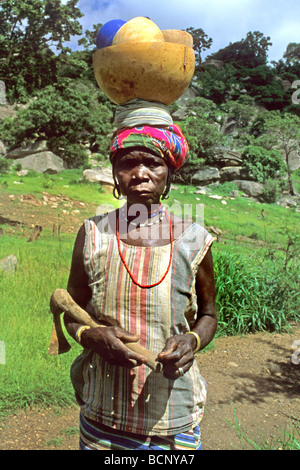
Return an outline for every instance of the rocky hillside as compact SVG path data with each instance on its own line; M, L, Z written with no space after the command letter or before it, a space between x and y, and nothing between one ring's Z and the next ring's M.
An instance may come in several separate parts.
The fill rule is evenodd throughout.
M238 99L232 100L228 99L225 105L218 106L211 100L203 98L199 81L195 78L192 84L178 101L171 108L172 119L179 123L183 129L189 141L191 150L191 159L182 172L175 177L175 183L182 183L202 187L230 182L235 185L236 189L254 198L265 200L265 181L255 177L255 172L250 173L245 161L243 150L246 144L253 143L253 127L255 122L259 122L260 117L269 112L265 108L256 104L254 100L245 100L244 91L241 87ZM15 145L9 146L9 142L1 141L0 135L0 157L6 161L8 166L15 165L20 170L33 170L39 173L57 173L68 167L63 154L57 155L53 150L46 139L38 138ZM299 140L297 146L293 146L289 153L287 171L280 175L280 191L276 188L277 193L276 198L278 203L288 207L299 205L299 197L296 190L293 195L288 190L287 185L282 183L300 167ZM88 157L84 166L94 171L85 171L83 177L98 181L104 181L109 184L113 184L106 171L102 171L105 157L100 159L98 153L94 153L91 145L85 143L85 148ZM0 82L0 121L9 118L18 118L19 109L26 109L27 105L12 106L7 103L4 83ZM284 162L285 155L283 147L279 147ZM201 152L197 151L202 145ZM194 144L195 138L199 139Z

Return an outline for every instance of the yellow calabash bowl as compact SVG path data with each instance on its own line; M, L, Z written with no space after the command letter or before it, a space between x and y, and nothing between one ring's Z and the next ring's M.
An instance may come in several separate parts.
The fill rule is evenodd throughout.
M110 46L96 51L93 55L93 64L95 77L99 86L109 99L116 104L122 104L133 99L138 98L149 101L158 101L168 106L176 101L183 93L190 83L194 73L195 65L195 57L193 48L180 44L165 42L142 42L140 43L129 43Z
M144 17L136 17L123 24L117 32L113 40L112 45L116 45L129 42L164 42L164 37L162 32L156 24L149 19Z
M169 30L162 30L162 33L166 42L177 43L183 44L189 47L193 47L193 38L191 34L185 31L172 29L167 29Z

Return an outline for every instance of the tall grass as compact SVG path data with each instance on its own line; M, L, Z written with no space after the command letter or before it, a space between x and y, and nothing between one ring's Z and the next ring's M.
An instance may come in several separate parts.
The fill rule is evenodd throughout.
M217 295L217 304L219 316L219 331L226 332L227 335L238 334L245 334L257 331L281 331L289 328L290 321L300 321L300 305L298 293L299 281L299 272L296 266L288 274L279 264L271 266L268 262L261 266L253 265L249 259L227 251L219 254L215 257L215 272Z
M34 243L27 243L23 238L13 239L3 236L1 240L0 258L7 254L8 245L19 261L16 273L0 274L1 301L0 312L0 340L5 342L6 356L6 363L0 366L0 414L17 408L35 405L65 405L73 402L73 393L70 386L69 373L70 364L75 355L75 351L58 357L50 357L47 351L50 339L52 327L52 317L49 310L49 298L55 288L66 286L73 242L72 238L54 239L40 239Z

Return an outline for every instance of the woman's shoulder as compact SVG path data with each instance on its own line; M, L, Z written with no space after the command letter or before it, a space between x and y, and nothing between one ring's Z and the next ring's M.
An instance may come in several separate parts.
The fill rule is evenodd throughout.
M199 223L191 218L182 218L172 213L172 220L174 232L174 239L182 238L180 237L185 236L191 236L195 237L202 235L210 235L204 226Z
M97 230L103 233L111 233L113 227L115 227L115 222L117 218L118 210L113 210L105 212L90 217L84 221L84 226L85 224L86 229L89 228L93 227L97 228Z

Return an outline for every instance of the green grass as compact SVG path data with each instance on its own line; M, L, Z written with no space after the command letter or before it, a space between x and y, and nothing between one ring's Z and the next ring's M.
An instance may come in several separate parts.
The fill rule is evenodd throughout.
M1 322L0 339L5 342L6 356L6 364L1 366L0 395L0 414L21 407L36 405L46 406L53 405L66 405L73 402L73 393L70 386L69 373L70 363L76 354L76 344L72 343L74 347L71 353L55 357L50 357L47 351L50 339L52 327L52 316L49 309L49 298L55 288L66 286L74 237L67 236L60 239L42 238L33 243L27 243L25 239L3 235L1 239L0 258L4 257L9 252L14 253L18 260L18 266L16 272L0 276L1 294Z
M65 440L65 437L76 436L78 436L79 432L79 431L78 427L70 427L60 431L59 435L49 440L45 441L45 443L44 443L46 447L58 447L62 446Z
M291 422L289 431L284 431L282 430L280 434L276 439L272 439L271 441L267 441L264 436L260 436L259 440L251 438L247 432L244 426L239 422L236 411L233 406L233 408L235 423L231 423L227 421L230 426L236 430L240 445L241 450L245 450L245 448L255 450L300 450L300 420L295 420Z
M16 171L6 174L0 174L0 186L1 190L18 195L30 193L42 200L42 192L47 192L56 196L60 194L76 200L89 203L98 203L99 201L103 204L112 204L117 205L111 194L105 192L99 184L91 183L82 179L82 170L75 169L73 170L65 170L58 174L48 175L50 174L40 174L30 170L27 176L18 176Z
M195 215L195 204L204 204L204 223L208 228L212 225L222 230L222 243L214 243L213 249L216 272L220 321L219 334L237 334L260 330L281 330L288 327L290 321L299 321L299 302L294 294L298 292L299 260L299 215L293 210L288 210L275 205L259 204L244 198L229 199L230 186L214 188L214 193L223 195L227 205L206 196L193 194L195 188L178 186L178 190L173 190L167 204L171 208L177 205L192 204ZM0 340L5 342L6 354L6 365L0 365L0 414L8 413L18 408L35 405L48 407L53 405L66 406L75 401L69 377L70 365L82 348L69 338L72 349L66 354L56 357L50 357L47 352L52 328L52 318L49 311L49 299L55 288L66 288L75 234L63 234L55 238L46 229L34 243L28 243L25 234L17 229L13 233L3 225L4 234L0 239L0 259L14 253L19 261L16 272L7 275L0 271L1 304ZM80 183L81 174L79 170L67 170L57 175L32 175L17 178L16 173L0 176L0 190L13 194L31 193L40 198L43 191L97 204L118 204L111 195L100 191L97 184ZM265 207L266 218L262 219L259 212ZM22 180L22 184L14 184L17 179Z
M278 331L289 330L290 322L300 320L300 304L298 296L299 276L299 262L297 267L286 271L282 270L279 259L276 265L271 265L266 262L263 266L252 263L247 259L229 251L218 254L215 258L215 270L219 324L219 332L223 332L228 335L243 334L259 331Z

